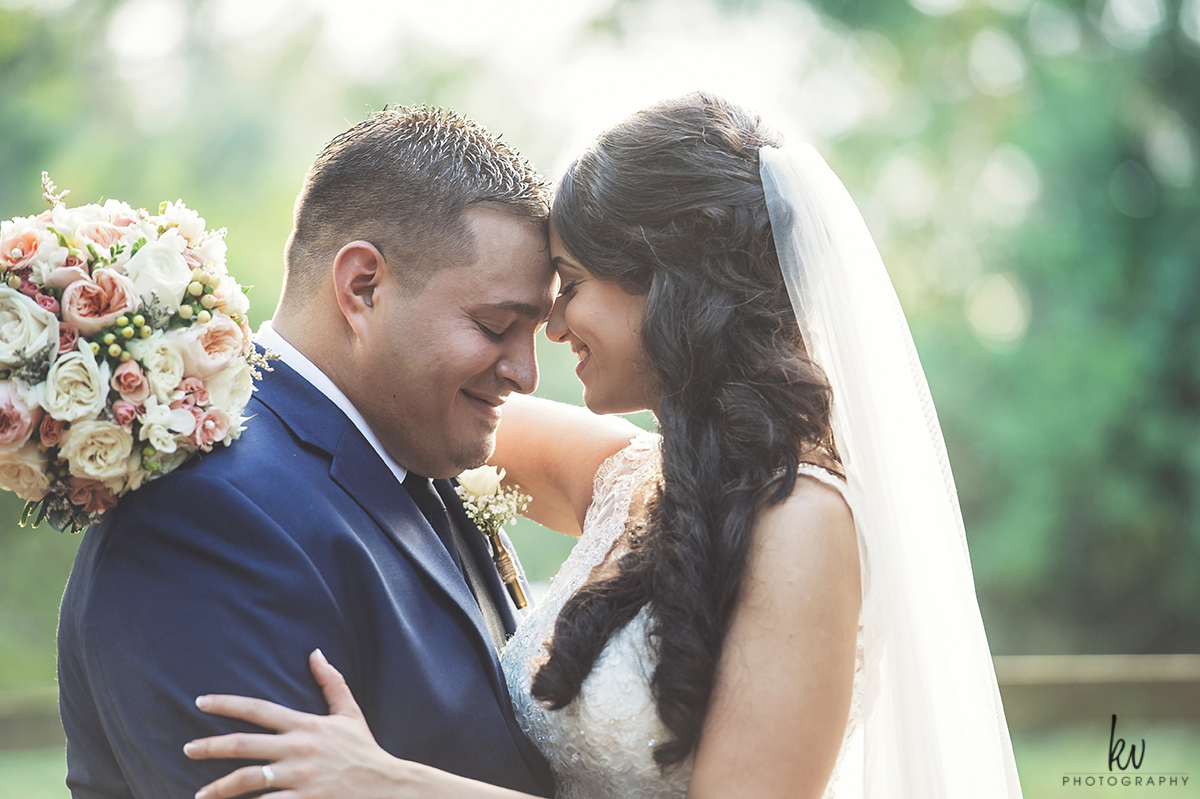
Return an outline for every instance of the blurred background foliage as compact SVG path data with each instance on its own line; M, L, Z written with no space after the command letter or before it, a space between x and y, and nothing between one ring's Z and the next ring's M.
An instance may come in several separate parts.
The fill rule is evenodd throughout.
M309 162L331 136L388 103L451 105L503 135L553 176L602 128L655 99L706 86L760 110L790 138L813 140L846 182L869 220L909 317L939 410L958 484L985 623L995 654L1185 652L1200 639L1200 190L1200 0L921 0L863 3L850 0L614 0L414 3L361 0L126 0L0 0L0 219L39 212L43 168L79 203L114 197L149 208L181 196L215 227L228 226L229 266L252 291L254 324L273 313L293 199ZM18 501L0 496L0 689L53 681L57 605L79 540L48 529L17 529ZM525 523L513 533L534 579L549 579L571 543ZM542 340L542 396L579 402L568 354Z

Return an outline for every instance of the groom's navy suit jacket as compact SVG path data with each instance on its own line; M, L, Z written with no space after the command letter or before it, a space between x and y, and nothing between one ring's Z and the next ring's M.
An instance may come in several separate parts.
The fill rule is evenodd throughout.
M133 492L85 534L63 599L59 630L60 707L68 739L68 784L75 797L191 797L197 789L243 762L187 760L181 747L193 738L254 727L197 711L195 697L209 692L263 697L310 713L328 712L319 687L310 674L307 655L318 646L346 677L379 743L390 753L458 774L542 796L554 794L550 771L515 722L496 652L473 593L429 524L361 433L334 404L290 368L277 360L246 409L251 419L239 440ZM516 616L484 546L446 481L434 482L474 550L510 633Z

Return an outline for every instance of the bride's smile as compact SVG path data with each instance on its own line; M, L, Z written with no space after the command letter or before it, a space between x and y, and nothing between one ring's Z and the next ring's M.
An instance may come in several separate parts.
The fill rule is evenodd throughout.
M641 342L641 329L645 311L646 295L628 293L619 284L594 277L567 250L552 224L550 230L550 253L560 281L560 289L547 325L546 334L552 341L569 344L578 361L575 372L584 387L584 403L595 413L622 413L655 408L657 403Z

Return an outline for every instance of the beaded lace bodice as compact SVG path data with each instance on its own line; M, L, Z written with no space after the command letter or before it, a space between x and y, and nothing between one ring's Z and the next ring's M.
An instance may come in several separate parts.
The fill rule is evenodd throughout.
M660 461L659 436L643 433L605 463L597 473L592 504L587 511L582 535L543 599L524 620L502 652L501 661L519 723L550 764L558 784L557 799L683 799L693 770L690 759L664 774L654 761L653 750L666 734L649 688L657 657L648 634L649 608L645 608L608 642L574 702L558 712L547 710L530 696L531 677L546 655L545 647L563 604L586 582L595 568L622 553L631 503L641 488L657 477ZM851 712L835 772L825 796L830 799L851 738L862 716L862 632L860 628ZM803 466L800 471L845 492L842 483L819 467Z

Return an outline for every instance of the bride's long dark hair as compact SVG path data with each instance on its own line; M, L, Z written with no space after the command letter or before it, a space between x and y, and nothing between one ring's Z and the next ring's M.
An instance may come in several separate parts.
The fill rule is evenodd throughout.
M759 171L759 148L782 142L755 114L712 94L696 93L650 106L608 130L567 169L557 189L550 217L566 248L593 276L647 297L641 340L656 388L661 391L658 418L663 439L662 475L615 576L587 585L566 603L557 621L547 659L533 679L533 695L556 710L573 701L608 640L648 604L652 610L650 634L659 658L651 685L659 716L672 738L655 747L656 762L665 767L683 761L695 748L710 701L722 646L743 584L755 521L761 510L790 496L802 460L838 463L830 426L831 389L823 373L807 358L779 267Z

